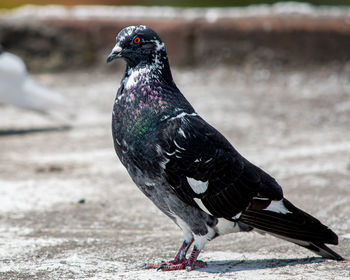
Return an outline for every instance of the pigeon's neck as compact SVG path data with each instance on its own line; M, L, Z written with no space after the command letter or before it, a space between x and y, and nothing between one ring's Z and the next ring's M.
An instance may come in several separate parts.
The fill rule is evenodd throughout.
M122 81L125 89L130 89L146 85L150 83L156 82L160 82L166 84L170 86L175 86L172 76L167 56L165 50L159 50L151 57L150 61L140 63L134 66L127 64L125 73L124 77Z

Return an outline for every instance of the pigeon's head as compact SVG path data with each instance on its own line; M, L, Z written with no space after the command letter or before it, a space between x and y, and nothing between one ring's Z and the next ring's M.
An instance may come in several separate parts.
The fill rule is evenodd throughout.
M161 58L165 58L166 54L164 44L161 40L157 33L150 28L146 26L142 25L136 26L130 26L125 28L120 31L116 38L116 44L109 56L107 58L107 63L117 58L124 58L127 62L130 67L133 67L140 64L148 65L147 64L161 63Z

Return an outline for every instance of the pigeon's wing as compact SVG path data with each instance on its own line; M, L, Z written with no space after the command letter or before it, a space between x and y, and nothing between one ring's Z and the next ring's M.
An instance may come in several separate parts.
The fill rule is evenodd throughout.
M283 196L281 188L273 178L241 156L221 134L197 115L184 113L165 122L160 136L161 140L160 147L165 158L164 173L167 181L182 200L215 216L233 220L244 210L249 206L253 199L263 203L262 207L266 207L271 200L280 200Z

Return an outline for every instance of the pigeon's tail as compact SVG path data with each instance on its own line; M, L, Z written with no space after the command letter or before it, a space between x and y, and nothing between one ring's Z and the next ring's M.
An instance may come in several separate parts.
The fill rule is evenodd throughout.
M242 214L239 221L260 231L266 232L279 238L289 241L306 248L325 258L339 260L343 260L343 258L338 254L325 245L324 243L338 245L338 236L330 229L321 223L320 221L296 207L286 199L280 201L272 203L269 206L262 209L258 202L254 204L254 200L250 207L245 211Z

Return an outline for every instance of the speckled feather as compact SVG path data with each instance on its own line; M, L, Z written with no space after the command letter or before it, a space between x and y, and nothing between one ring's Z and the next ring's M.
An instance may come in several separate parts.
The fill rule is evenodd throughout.
M201 250L208 241L219 235L239 231L248 231L254 228L268 232L307 248L325 257L338 259L342 258L323 244L326 243L336 244L338 240L336 235L316 219L295 207L283 197L282 189L274 179L261 169L251 163L238 153L230 143L219 132L200 117L181 93L173 81L164 44L153 30L144 26L133 26L122 30L117 37L117 43L107 61L117 57L123 57L127 62L126 70L116 97L113 111L112 128L115 148L118 156L127 169L131 177L143 193L152 200L154 204L173 220L183 230L185 247L194 239L196 252ZM140 42L134 43L136 37L141 38ZM179 256L185 252L180 250Z

